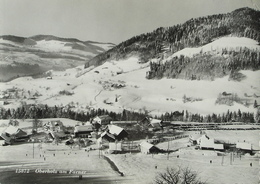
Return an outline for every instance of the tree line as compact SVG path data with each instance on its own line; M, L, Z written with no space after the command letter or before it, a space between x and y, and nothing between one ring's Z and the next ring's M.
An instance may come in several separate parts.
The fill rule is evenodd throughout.
M182 55L179 57L173 57L172 59L168 60L163 63L159 62L150 62L150 70L146 76L149 79L160 79L164 77L169 78L180 78L190 80L195 80L208 79L213 80L217 77L222 77L226 75L231 75L231 79L235 79L239 80L237 73L240 70L251 70L255 71L260 69L260 50L252 50L245 48L240 48L239 50L231 49L223 49L220 51L218 51L218 54L210 53L198 54L192 57L186 57Z
M33 119L56 118L67 118L79 121L85 122L90 120L96 116L105 115L109 115L113 121L140 121L149 115L147 111L142 111L136 112L127 110L117 113L98 108L99 109L92 109L88 112L75 112L72 108L55 106L51 107L47 105L35 106L27 105L23 105L15 109L9 109L0 108L0 119ZM232 112L228 110L226 113L219 114L213 113L205 116L198 113L191 113L186 110L181 112L177 111L173 112L168 112L159 116L155 116L152 118L160 119L164 121L175 121L198 122L205 122L222 123L235 121L237 122L252 123L259 122L259 113L255 115L249 112L241 112L240 110Z

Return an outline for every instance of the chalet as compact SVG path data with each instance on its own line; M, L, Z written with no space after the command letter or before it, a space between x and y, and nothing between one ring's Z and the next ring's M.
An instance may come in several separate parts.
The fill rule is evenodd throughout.
M163 129L162 128L162 120L156 119L150 119L149 129L154 131L159 130Z
M11 125L5 129L1 134L2 135L0 135L2 139L4 139L6 144L12 144L14 142L18 141L27 137L28 137L26 132L25 132L19 128L15 127Z
M88 121L85 125L81 125L75 126L74 133L75 137L88 138L91 134L92 131L93 133L93 128L91 123L89 122Z
M140 147L141 153L145 154L158 153L161 151L161 150L152 144L149 143L145 141L143 141L140 145Z
M99 144L106 142L115 142L116 140L115 136L107 131L104 131L104 132L100 134L99 139L98 137L97 141Z
M92 124L98 124L102 126L102 125L106 125L110 124L110 123L112 119L109 115L104 115L100 116L97 116L92 120Z
M210 138L206 135L204 135L200 137L197 141L197 142L199 145L200 149L213 150L224 150L224 148L223 144L215 144L215 142L214 138Z
M150 117L146 117L140 121L139 124L141 126L145 129L148 129L152 131L161 130L162 128L162 122L163 124L162 120L156 119L154 119Z
M107 131L111 134L115 136L115 139L119 141L120 140L122 140L128 136L128 133L122 128L118 126L114 125L107 125Z

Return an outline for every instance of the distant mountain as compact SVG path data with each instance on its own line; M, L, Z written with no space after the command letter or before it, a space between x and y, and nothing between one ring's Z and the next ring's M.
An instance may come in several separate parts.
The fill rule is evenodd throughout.
M51 69L58 70L62 70L74 67L85 64L87 62L92 58L97 55L106 51L115 45L111 43L102 43L90 41L83 41L73 38L60 38L55 36L49 35L38 35L30 37L21 37L10 35L5 35L0 37L0 81L6 81L20 76L31 75L36 75L44 72Z
M199 79L207 79L217 77L221 77L236 72L241 69L259 70L260 62L259 50L244 48L238 50L234 49L223 48L215 52L204 53L203 51L199 52L196 56L188 57L186 56L170 57L175 53L187 48L198 48L211 43L215 40L225 36L234 37L244 37L252 39L259 43L260 41L260 11L255 10L248 8L241 8L230 13L214 15L191 19L184 23L170 27L163 28L163 27L157 29L150 33L141 34L123 42L104 53L98 55L85 64L85 67L92 65L98 66L109 60L116 59L116 60L133 56L139 56L140 62L144 63L156 58L156 61L153 61L150 66L150 70L147 74L148 79L167 77L172 78ZM158 62L164 59L164 62ZM243 59L243 63L239 62Z

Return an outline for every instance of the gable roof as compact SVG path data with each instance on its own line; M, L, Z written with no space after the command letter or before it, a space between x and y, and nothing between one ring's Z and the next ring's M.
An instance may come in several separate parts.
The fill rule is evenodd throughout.
M118 126L114 125L108 125L108 129L110 133L115 135L119 135L124 129Z
M108 115L103 115L99 116L96 116L102 120L109 119L113 119Z
M140 143L140 146L145 148L148 149L152 149L150 148L154 147L154 145L149 143L145 141L144 141Z
M78 126L75 126L74 132L82 132L89 131L93 131L93 129L92 125L82 125Z
M9 134L12 135L16 135L14 134L18 133L19 130L20 129L14 126L11 125L5 129L4 132Z

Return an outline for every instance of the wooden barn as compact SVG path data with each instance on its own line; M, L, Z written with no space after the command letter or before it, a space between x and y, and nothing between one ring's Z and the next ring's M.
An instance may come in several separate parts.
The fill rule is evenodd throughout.
M4 138L5 143L8 144L12 144L17 141L21 140L28 137L27 133L22 130L21 129L11 125L5 129L1 134L2 135L0 135L3 140Z

